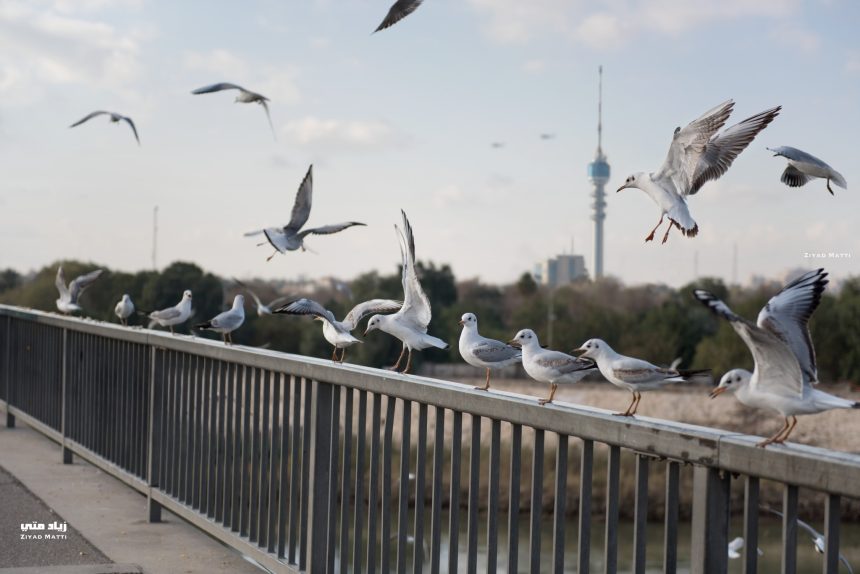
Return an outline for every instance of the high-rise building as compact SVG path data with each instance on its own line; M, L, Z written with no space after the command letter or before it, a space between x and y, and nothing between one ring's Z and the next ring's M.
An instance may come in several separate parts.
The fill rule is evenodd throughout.
M572 254L561 254L538 263L535 267L533 274L534 279L540 284L554 288L588 278L588 274L583 256Z
M594 190L592 194L593 201L592 205L593 211L592 218L594 222L594 279L603 277L603 252L604 246L603 223L606 217L605 208L606 207L604 186L610 179L610 167L602 149L602 65L599 69L598 127L598 145L594 161L588 165L588 178L594 186Z

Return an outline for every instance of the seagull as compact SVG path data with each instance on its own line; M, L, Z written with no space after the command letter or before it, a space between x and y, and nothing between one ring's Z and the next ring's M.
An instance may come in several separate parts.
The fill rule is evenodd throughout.
M416 10L424 0L397 0L390 8L385 18L373 33L376 33L393 25Z
M463 328L459 340L459 351L463 359L469 364L473 366L486 369L486 382L484 386L475 388L481 390L490 390L490 374L492 369L497 369L520 363L522 359L522 351L508 344L481 336L478 332L478 321L476 315L472 313L463 314L459 323Z
M67 288L64 274L62 266L59 266L55 280L55 284L59 293L59 297L56 301L56 306L59 311L65 314L69 314L82 311L82 307L78 304L78 300L83 291L88 287L103 273L103 269L97 269L84 275L79 276L72 281Z
M342 321L337 321L333 313L317 302L306 298L302 298L285 305L275 310L275 314L312 315L314 319L322 322L323 334L326 340L333 345L332 361L343 363L345 356L346 347L362 342L351 334L361 320L366 316L372 313L392 313L402 308L402 303L398 301L381 299L375 299L360 303L353 308ZM337 349L341 349L341 354L338 359L337 355Z
M194 326L195 329L204 330L211 330L221 334L225 344L232 344L232 332L239 328L243 324L245 319L244 304L244 296L240 294L235 295L231 309L219 314L207 322L201 323Z
M245 233L246 237L264 234L267 240L276 250L266 261L270 261L276 254L299 249L303 251L307 249L304 245L304 238L310 234L333 234L344 230L352 226L365 226L366 224L358 222L347 222L301 230L309 218L312 201L313 178L311 165L297 192L292 211L290 222L282 228L272 227Z
M847 184L843 176L823 161L799 149L787 146L772 148L766 148L774 153L774 157L782 156L788 160L788 164L781 177L781 181L790 187L800 187L806 184L811 178L825 178L827 182L827 189L831 195L835 195L830 185L831 181L843 189L847 189Z
M540 139L543 140L550 140L555 138L556 137L555 133L541 133L540 135Z
M364 336L375 330L381 330L401 340L403 344L401 353L392 369L396 371L399 367L401 361L408 350L407 363L402 373L408 373L411 367L413 350L421 350L431 347L447 350L450 346L440 339L427 334L427 330L432 314L430 303L418 279L415 267L415 248L412 228L405 213L401 210L403 225L402 231L396 224L395 228L400 245L402 260L402 284L404 292L403 306L393 315L373 315L369 321Z
M490 144L493 149L500 149L504 147L506 143L498 141L495 141Z
M820 554L825 554L825 536L817 531L809 524L799 519L796 519L797 525L808 533L813 543L815 551ZM840 551L839 559L845 566L850 574L853 574L853 569L845 556ZM784 519L784 513L763 505L759 508Z
M131 128L139 146L140 142L137 130L135 125L131 118L114 112L104 111L95 111L69 126L71 128L78 126L97 116L105 114L109 115L111 123L117 123L124 120Z
M135 307L129 295L124 293L121 300L116 305L114 311L116 315L121 321L122 325L127 326L129 317L134 313Z
M643 360L622 355L616 352L604 341L600 339L590 339L574 352L584 352L579 356L595 360L602 375L611 383L629 391L633 394L633 400L624 413L614 413L619 416L633 416L637 411L641 397L641 392L656 389L667 383L700 381L706 378L710 382L710 370L687 370L659 367Z
M738 559L743 555L739 552L744 546L744 539L741 537L737 537L728 543L728 559ZM764 552L759 548L756 549L758 555L763 557Z
M645 192L661 209L661 219L644 241L651 241L666 215L671 220L661 243L666 243L672 227L677 227L686 237L695 237L698 232L698 226L691 216L687 205L686 198L697 193L706 182L717 179L725 173L736 158L749 144L779 113L781 105L750 117L718 134L733 110L734 102L729 100L705 113L682 129L676 127L665 163L659 170L651 173L639 172L629 176L617 191L629 188L638 188Z
M233 102L239 103L257 103L262 106L266 114L274 140L276 138L275 131L272 122L268 105L269 98L255 92L250 91L238 85L231 83L221 82L193 90L191 93L195 95L205 94L234 89L240 91Z
M595 370L596 366L593 361L572 356L558 351L548 350L541 347L536 334L531 329L522 329L509 343L522 348L522 361L524 369L528 375L539 382L550 383L550 393L547 398L537 400L542 405L552 402L559 383L576 383L587 375Z
M763 447L773 443L780 444L786 440L797 423L797 415L814 414L837 408L860 408L860 403L837 397L813 388L818 381L815 354L807 324L809 319L819 304L828 279L822 268L804 274L788 284L777 294L771 298L759 314L755 324L737 315L722 301L706 290L694 290L694 296L718 315L728 320L752 353L754 361L754 369L752 373L743 369L734 369L726 373L710 396L714 398L725 391L732 392L740 402L748 406L776 411L784 417L784 425L776 434L756 445Z
M287 300L289 298L284 296L276 298L267 304L263 304L257 294L246 285L234 277L232 280L248 292L254 300L256 309L257 315L261 317L265 315L272 315L273 311L272 309Z
M169 327L172 334L175 334L174 330L174 326L182 323L190 318L192 311L192 292L189 290L185 290L181 300L177 305L162 310L150 312L148 316L151 320L148 328L152 328L156 324L165 327Z

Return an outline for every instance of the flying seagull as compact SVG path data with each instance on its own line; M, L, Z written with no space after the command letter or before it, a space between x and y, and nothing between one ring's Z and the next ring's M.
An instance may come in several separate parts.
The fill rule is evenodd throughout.
M815 551L819 554L825 554L825 543L826 539L824 535L816 530L809 524L799 519L796 519L798 526L807 532L813 543ZM764 505L760 505L759 508L784 519L784 513ZM853 574L853 569L845 556L839 552L839 559L845 566L850 574Z
M248 292L254 300L257 315L261 317L265 315L272 315L273 312L273 308L279 305L289 298L284 296L276 298L267 304L264 304L255 292L246 285L234 277L232 280Z
M741 558L742 555L740 551L744 546L744 539L741 537L737 537L728 543L728 559L736 559ZM764 552L758 547L756 550L759 556L763 556Z
M121 321L122 325L127 326L129 317L134 313L135 307L129 295L124 293L121 300L116 305L114 310L115 314Z
M754 358L754 371L750 373L743 369L734 369L726 373L711 394L711 399L726 391L734 393L739 401L748 406L776 411L784 417L784 425L776 434L756 445L763 447L773 443L780 444L786 440L797 424L797 415L815 414L836 408L860 408L860 403L834 396L814 388L818 381L815 354L807 324L809 319L819 304L828 279L822 268L805 274L786 285L778 294L772 297L760 312L755 324L737 315L722 301L706 290L694 290L694 296L716 314L728 320L749 349Z
M392 369L396 371L408 349L407 363L402 373L408 373L411 367L413 350L421 350L431 347L447 350L450 346L440 339L427 334L427 329L432 316L430 303L419 281L415 267L416 262L414 238L411 226L405 213L401 209L403 225L402 231L396 224L395 228L400 245L402 260L402 284L404 292L403 304L399 311L391 315L374 315L368 322L365 334L375 330L381 330L401 340L403 344L401 353Z
M493 149L500 149L504 147L506 143L498 141L495 141L490 144Z
M373 33L376 33L393 25L416 10L424 0L397 0L390 8L385 18Z
M595 361L602 375L611 383L632 393L634 398L625 412L616 414L620 416L634 416L638 408L642 392L656 389L668 383L677 382L688 382L704 380L710 381L710 370L687 370L659 367L643 360L622 355L616 352L604 341L600 339L590 339L574 352L583 352L580 358L589 358Z
M193 90L191 93L195 95L205 94L235 89L239 91L234 101L237 103L257 103L261 105L265 112L272 132L273 138L276 139L275 131L272 122L268 105L269 99L261 94L247 90L241 86L231 83L221 82Z
M55 280L55 284L59 293L59 297L55 302L58 310L65 314L69 314L83 311L78 302L80 296L86 288L90 286L103 272L101 268L76 278L69 284L67 289L63 268L59 266Z
M239 328L243 324L245 319L244 306L244 296L238 293L234 298L231 309L221 313L210 320L206 322L195 325L195 329L206 330L211 330L221 334L225 344L232 344L232 332Z
M827 180L827 189L831 195L835 195L830 185L831 181L843 189L847 189L847 183L842 175L825 162L799 149L787 146L766 149L773 152L775 157L781 156L788 160L788 164L781 177L781 181L789 187L800 187L806 184L812 178L823 178Z
M190 318L192 311L192 292L189 290L184 290L181 301L176 305L162 310L150 312L148 316L151 321L147 328L151 328L156 324L170 329L171 333L175 334L174 326L182 323Z
M139 146L140 142L137 130L135 125L131 118L114 112L104 111L95 111L69 126L71 128L78 126L97 116L107 114L112 123L117 123L124 120L131 128Z
M706 112L684 128L676 127L665 163L656 173L637 172L628 177L618 191L628 188L638 188L645 192L661 209L661 219L644 241L651 241L667 215L670 223L661 242L666 243L672 227L677 227L686 237L695 237L698 232L698 226L691 216L687 205L686 198L697 193L706 182L717 179L725 173L736 158L749 144L779 113L781 105L750 117L718 134L732 113L734 102L729 100Z
M473 366L486 369L486 381L484 387L474 387L480 390L490 390L490 374L492 369L498 369L519 363L522 359L522 351L508 344L481 336L478 331L478 320L474 313L464 313L458 323L463 327L459 341L459 351L463 359L469 364Z
M272 227L245 233L246 237L263 234L276 251L266 259L270 261L276 254L300 249L305 252L304 239L308 234L333 234L344 230L352 226L363 226L367 224L356 222L346 222L302 230L309 217L311 208L313 183L312 170L313 166L311 165L297 192L292 211L290 222L282 228Z
M550 140L555 138L556 137L554 133L541 133L540 135L540 139L545 140Z
M275 310L275 314L310 315L322 322L323 336L333 346L332 361L344 362L346 348L360 342L351 333L366 315L379 313L392 313L398 311L402 306L402 302L391 300L375 299L360 303L353 308L342 321L337 321L333 313L317 302L306 298L302 298L285 305ZM341 350L340 358L337 355L337 349Z
M509 343L522 348L522 360L524 369L529 376L538 381L550 384L550 393L547 398L537 401L542 405L552 402L559 383L576 383L590 373L594 371L596 367L593 361L572 356L558 351L543 349L540 344L537 335L531 329L522 329Z

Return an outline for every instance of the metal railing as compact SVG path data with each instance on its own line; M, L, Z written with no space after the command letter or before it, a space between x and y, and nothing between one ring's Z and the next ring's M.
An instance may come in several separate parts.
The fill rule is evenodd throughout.
M476 572L480 554L482 571L560 572L574 564L578 573L590 572L593 549L600 549L603 572L617 571L619 548L632 547L633 572L645 572L649 477L665 474L663 572L677 572L679 557L679 503L684 475L691 467L693 495L689 571L699 574L727 572L731 475L743 478L744 572L757 572L759 480L780 482L783 493L782 572L796 572L798 488L824 493L826 539L823 572L839 572L840 497L860 498L860 456L795 445L763 450L754 446L758 438L644 417L625 419L599 409L567 404L540 406L532 398L501 392L485 393L464 385L191 338L0 306L0 401L6 405L8 427L18 418L62 445L64 463L77 454L147 496L150 521L158 521L163 507L276 572ZM633 536L631 541L618 539L622 453L634 460ZM577 501L576 551L565 553L567 500ZM605 532L600 546L592 531L592 511L604 506ZM551 476L551 527L542 526L545 480ZM520 548L521 514L527 514L528 548ZM541 553L542 536L550 532L551 551ZM527 494L522 497L524 467L529 467ZM606 458L605 476L594 462ZM570 452L579 452L578 466L570 462ZM464 437L470 454L464 462Z

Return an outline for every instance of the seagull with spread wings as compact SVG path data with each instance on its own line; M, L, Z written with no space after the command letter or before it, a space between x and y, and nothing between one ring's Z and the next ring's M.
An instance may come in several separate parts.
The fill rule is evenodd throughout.
M474 313L464 313L458 323L463 327L459 341L459 351L463 359L469 364L473 366L486 369L486 379L484 387L474 387L479 390L490 390L490 374L492 369L499 369L522 362L522 351L506 343L481 336L478 331L478 319Z
M797 415L815 414L836 408L860 408L860 403L834 396L814 388L818 381L815 353L807 325L809 319L818 306L827 282L827 274L822 268L804 274L788 284L776 295L771 298L759 314L755 324L734 313L726 304L710 292L703 290L694 290L695 298L728 321L750 350L754 360L754 369L752 373L743 369L734 369L726 373L711 394L711 399L724 392L732 392L741 403L751 407L776 411L784 417L784 425L777 433L756 445L763 447L773 443L780 444L786 440L797 424Z
M661 209L661 219L646 238L646 242L653 240L655 233L663 222L664 217L668 217L670 223L661 242L666 243L671 229L676 226L686 237L695 237L698 232L698 225L692 217L688 208L686 198L697 193L706 182L717 179L725 173L736 158L749 144L779 113L781 105L750 117L718 134L732 113L734 102L729 100L706 112L684 128L676 127L665 163L657 172L638 172L628 177L618 191L628 188L638 188L645 192Z
M390 8L386 16L374 32L375 33L387 28L393 25L416 10L424 0L397 0Z
M821 554L825 554L825 545L826 539L824 535L816 530L809 524L797 518L797 525L809 535L813 543L815 552ZM764 505L760 505L759 508L768 512L784 520L784 513ZM843 563L850 574L853 574L853 569L845 556L840 551L838 558Z
M123 121L127 123L132 130L138 145L140 145L140 142L137 130L135 125L131 118L114 112L104 111L95 111L69 126L71 128L78 126L99 115L108 115L111 122L116 123Z
M450 346L440 339L427 334L428 326L431 320L432 314L429 300L420 283L415 268L416 263L414 238L411 226L405 213L401 210L403 225L402 231L396 224L395 228L400 245L402 260L402 284L404 292L403 306L395 313L390 315L373 315L367 325L364 335L375 330L381 330L401 340L403 345L401 353L392 369L397 371L404 356L408 352L407 363L402 373L408 373L412 363L412 354L414 350L420 351L430 347L446 350Z
M221 82L193 90L191 93L195 95L206 94L235 89L238 93L234 100L235 103L257 103L261 105L265 112L274 139L277 139L270 115L268 103L270 99L258 93L253 92L233 83Z
M276 251L266 259L270 261L276 254L299 249L305 252L304 238L310 234L333 234L354 226L363 226L367 224L356 222L347 222L306 229L302 229L309 217L312 203L313 178L311 165L297 192L290 221L284 228L272 227L245 233L246 237L263 234Z
M103 273L103 269L98 269L74 279L67 287L64 272L61 265L57 272L55 283L59 293L59 297L56 301L56 306L59 311L65 314L69 314L82 311L82 307L79 305L78 300L83 291L87 288Z
M286 301L289 298L285 296L277 297L267 304L263 303L257 294L246 285L234 277L233 281L249 293L254 300L256 311L258 316L272 315L275 307Z
M824 178L827 182L827 189L831 195L835 195L830 185L831 181L843 189L847 189L847 183L843 176L829 165L818 158L799 149L787 146L772 148L766 148L774 153L774 157L784 157L789 161L781 177L781 182L790 187L801 187L814 178Z
M593 361L576 357L557 351L545 349L540 345L537 335L530 329L524 329L519 331L509 343L522 349L522 361L524 369L529 376L538 381L550 384L550 393L547 398L537 400L542 405L552 402L559 383L576 383L590 373L595 372L596 366Z
M285 305L275 310L275 314L309 315L322 322L323 336L333 346L332 361L343 363L345 356L346 348L362 342L351 334L361 320L369 314L386 313L392 313L397 311L402 307L402 303L398 301L381 299L374 299L360 303L351 310L342 321L337 321L333 313L314 300L302 298ZM340 348L341 353L339 358L336 353Z

